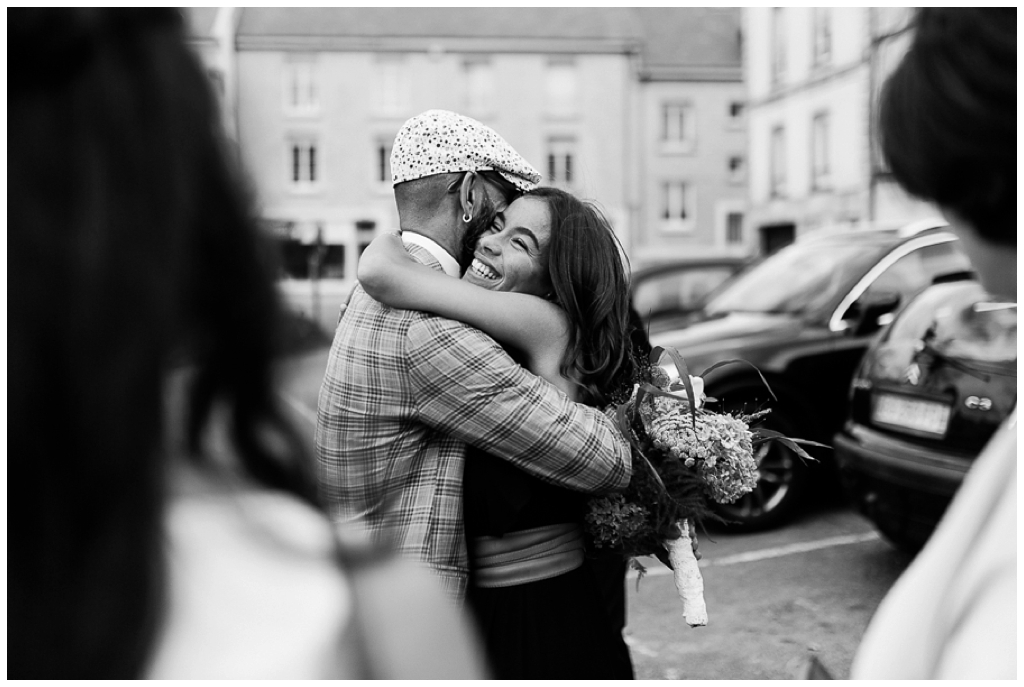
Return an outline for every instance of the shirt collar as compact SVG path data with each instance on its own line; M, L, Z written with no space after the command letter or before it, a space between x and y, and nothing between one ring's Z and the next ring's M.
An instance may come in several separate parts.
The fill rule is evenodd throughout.
M435 241L423 235L409 231L403 231L402 234L403 243L420 246L429 252L433 257L439 261L445 273L452 277L461 278L461 269L456 259L453 257Z

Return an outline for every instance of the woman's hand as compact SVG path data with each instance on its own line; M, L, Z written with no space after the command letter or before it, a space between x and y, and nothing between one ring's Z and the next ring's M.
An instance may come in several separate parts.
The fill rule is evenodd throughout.
M698 548L698 542L694 523L692 519L686 519L690 536L691 545L694 557L698 561L702 559L702 554ZM654 554L659 561L671 569L672 565L669 559L669 553L667 549L663 548Z

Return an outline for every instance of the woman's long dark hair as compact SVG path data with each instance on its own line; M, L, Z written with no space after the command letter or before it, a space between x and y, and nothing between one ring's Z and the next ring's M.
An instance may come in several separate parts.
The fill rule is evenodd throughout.
M608 222L596 207L556 188L544 187L529 192L525 196L545 200L551 219L551 237L549 245L549 273L554 293L554 301L565 310L571 325L568 345L562 366L563 375L578 378L582 389L579 401L591 405L606 405L621 395L623 388L632 386L636 362L632 354L628 265L624 253Z
M221 134L216 101L198 61L185 44L181 13L165 9L9 9L8 198L8 420L8 678L137 678L144 672L161 617L164 573L162 516L166 500L168 462L162 417L168 369L183 362L194 371L186 431L195 462L206 465L201 440L214 405L226 407L231 436L244 471L258 481L314 501L311 476L299 441L281 417L274 399L271 372L279 310L269 251L256 232L249 204Z

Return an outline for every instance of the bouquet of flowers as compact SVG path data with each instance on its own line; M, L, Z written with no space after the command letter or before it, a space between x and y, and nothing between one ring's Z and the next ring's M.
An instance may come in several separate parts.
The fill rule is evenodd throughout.
M758 481L758 466L754 457L754 446L765 441L780 441L804 459L813 460L797 443L824 446L815 442L788 438L775 431L749 426L769 412L765 410L745 415L711 412L704 405L711 400L703 394L703 376L720 366L746 361L732 360L716 363L696 377L690 376L685 362L676 350L656 347L630 398L615 409L618 426L632 444L633 476L625 491L590 500L584 526L591 547L615 551L627 557L642 574L644 570L634 557L652 555L668 560L683 607L684 620L691 626L707 625L707 615L703 597L703 582L693 551L690 530L692 523L718 518L711 509L712 502L731 503L752 490ZM659 364L666 353L676 368L672 373Z

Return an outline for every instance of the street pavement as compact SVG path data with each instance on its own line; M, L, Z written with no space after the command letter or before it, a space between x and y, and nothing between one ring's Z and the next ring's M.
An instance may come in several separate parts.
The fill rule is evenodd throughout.
M700 538L701 562L709 620L707 627L689 628L681 618L681 607L669 571L654 559L637 587L634 575L627 587L628 619L626 631L638 679L791 679L812 655L837 679L848 679L853 656L871 617L883 597L910 559L877 536L869 524L842 504L813 509L796 521L774 531L748 535L714 534Z
M809 657L816 657L835 679L846 679L859 641L880 601L911 559L877 536L870 524L842 503L824 503L813 506L786 527L766 532L742 535L722 532L698 533L709 621L707 627L691 628L684 623L670 571L655 559L643 559L648 572L638 583L634 573L627 580L628 619L625 634L639 679L791 679ZM290 359L283 364L279 389L284 403L312 450L319 386L326 367L328 352L325 347Z

